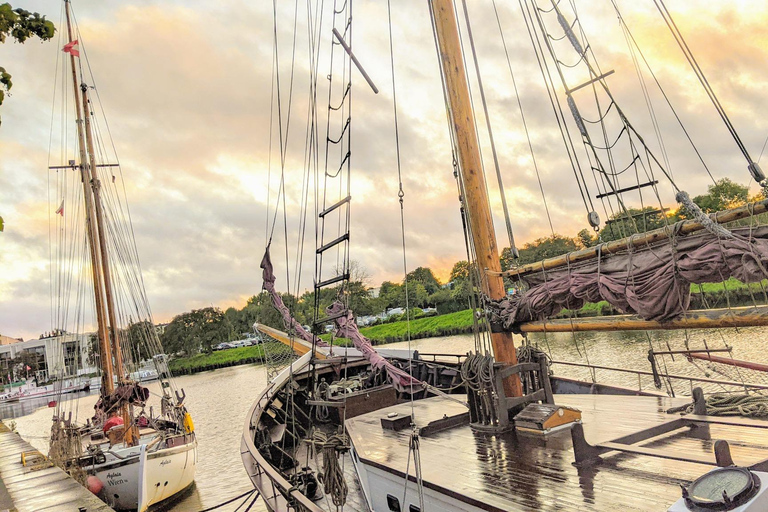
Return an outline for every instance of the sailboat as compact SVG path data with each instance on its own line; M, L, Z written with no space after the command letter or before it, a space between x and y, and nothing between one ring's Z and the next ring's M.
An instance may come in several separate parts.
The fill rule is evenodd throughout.
M344 77L329 96L328 114L340 120L340 132L326 134L326 169L319 168L323 202L318 207L314 296L317 305L321 290L335 285L340 300L316 314L312 332L301 326L275 289L270 234L262 263L264 287L283 319L284 330L257 324L270 366L269 351L280 344L290 346L298 358L286 365L275 357L270 385L258 395L245 421L240 450L245 469L269 510L402 512L547 510L632 511L768 510L768 418L758 412L749 417L750 404L763 409L765 385L690 377L691 383L742 387L738 392L707 395L697 386L688 397L657 393L554 377L549 355L526 339L516 348L514 334L558 332L725 328L767 325L764 306L700 311L689 310L691 284L719 282L733 276L746 283L763 281L768 255L765 230L757 221L768 205L765 199L734 209L706 215L671 178L634 129L607 87L607 76L595 64L587 43L568 2L520 2L530 30L542 36L536 51L558 63L573 63L557 57L554 43L566 44L589 73L587 81L568 87L566 74L560 74L579 141L585 145L591 169L603 177L599 197L622 208L611 220L636 225L637 219L666 212L626 209L623 195L656 189L661 177L668 178L687 217L654 230L640 230L565 255L502 270L492 219L465 63L470 62L459 30L458 11L452 0L429 0L428 4L440 65L467 244L479 294L475 317L483 319L475 350L458 361L401 349L375 349L357 330L344 285L349 281L350 76L358 71L375 92L376 88L351 49L351 1L333 7L331 63L343 60L343 72L318 73L313 60L315 102L317 77ZM613 139L597 142L587 123L597 124L598 133L609 114L617 116L632 165L653 167L658 175L630 187L620 184L621 166L603 155L617 145ZM656 367L656 359L675 355L747 368L749 362L712 354L726 349L689 346L687 336L684 349L652 350L648 357L659 385L676 377ZM624 314L602 318L550 317L604 299ZM577 103L578 91L610 98L593 117L584 116ZM318 338L323 326L332 321L336 337L349 339L355 348L335 347ZM750 174L762 185L766 177L744 149ZM342 264L329 274L322 262L333 250ZM596 229L603 223L584 197L589 224ZM513 280L520 293L507 296L504 278ZM566 122L558 103L552 103L559 121ZM323 16L315 11L308 17L316 22ZM548 32L553 20L560 33ZM306 135L312 146L314 127Z
M56 332L67 333L67 322L83 329L86 324L83 303L71 307L66 303L73 297L87 305L83 290L93 289L97 331L93 336L92 357L97 360L101 373L100 393L93 417L78 422L76 402L59 399L54 413L49 456L57 464L115 509L145 511L148 507L174 497L193 483L197 461L197 442L191 417L184 403L185 393L174 385L151 315L141 277L130 218L126 219L124 197L119 197L115 176L105 181L105 173L119 168L119 164L104 161L105 149L95 112L101 101L94 101L92 76L89 84L84 70L90 70L79 33L74 26L71 1L65 0L66 40L63 46L62 73L63 81L70 70L77 136L76 141L77 157L51 168L56 174L56 200L63 197L55 215L60 246L53 252L61 269L52 288L60 294L56 304ZM148 359L154 367L160 387L158 404L150 405L150 390L140 384L137 372Z

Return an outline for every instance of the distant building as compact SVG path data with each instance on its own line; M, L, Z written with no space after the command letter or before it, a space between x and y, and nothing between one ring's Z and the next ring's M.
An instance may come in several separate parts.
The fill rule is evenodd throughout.
M9 345L23 341L23 339L21 338L14 338L2 335L0 335L0 345Z
M378 298L380 295L381 287L374 287L376 288L372 288L368 289L368 293L371 298Z
M27 376L27 370L23 368L14 368L12 361L25 353L32 355L27 361L36 363L35 377L40 381L46 381L55 376L66 375L81 375L96 372L97 368L89 364L88 360L89 356L90 334L52 333L36 339L15 342L10 344L0 343L0 378L6 383L9 377L13 380Z

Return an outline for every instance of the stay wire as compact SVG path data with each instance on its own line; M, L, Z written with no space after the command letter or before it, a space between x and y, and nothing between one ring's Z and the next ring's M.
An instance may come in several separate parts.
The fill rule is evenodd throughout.
M662 86L646 57L636 40L631 30L625 21L619 10L615 0L611 0L614 4L615 9L619 20L640 56L668 106L672 112L678 124L681 128L697 157L714 184L717 183L709 167L704 160L699 150L670 100L666 92Z
M510 249L516 254L517 250L514 238L510 216L506 198L506 194L503 181L498 157L489 113L478 59L466 0L462 0L462 5L467 27L467 34L470 45L476 75L487 128L496 175L499 187L500 196L503 210ZM548 208L547 213L550 223L550 227L552 226Z
M671 15L666 6L663 0L653 0L669 29L705 91L715 107L717 111L737 145L750 165L754 163L726 112L716 95L708 80L702 70Z
M505 54L510 75L521 116L523 126L532 160L544 206L546 212L551 234L554 235L554 230L552 221L537 162L521 99L512 67L508 49L502 26L496 4L496 0L492 0L492 4ZM494 159L495 157L495 149L494 151Z

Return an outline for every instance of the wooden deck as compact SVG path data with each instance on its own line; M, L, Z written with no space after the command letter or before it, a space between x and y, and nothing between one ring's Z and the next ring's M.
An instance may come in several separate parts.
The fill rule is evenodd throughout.
M43 458L41 454L19 436L0 422L0 510L9 510L19 512L67 512L85 509L89 512L112 512L111 508L104 503L60 469ZM22 463L22 453L25 453L26 467Z
M661 449L667 452L713 460L713 466L617 452L606 453L601 464L580 468L574 467L574 453L569 429L543 437L510 433L497 436L474 433L467 425L420 438L420 448L425 486L451 495L460 500L491 511L530 510L628 511L665 510L680 497L680 483L688 483L714 467L713 445L716 439L728 440L735 464L746 466L768 459L768 429L716 424L710 426L710 439L691 438L688 428L649 440L639 446ZM686 403L687 399L599 395L556 395L556 403L581 409L586 440L590 443L604 442L677 418L664 412L668 408ZM407 415L411 413L411 404L402 404L347 420L346 425L358 454L363 462L398 475L405 474L410 429L395 432L381 428L380 419L391 412ZM439 397L415 402L415 423L420 427L431 421L466 411L460 404Z

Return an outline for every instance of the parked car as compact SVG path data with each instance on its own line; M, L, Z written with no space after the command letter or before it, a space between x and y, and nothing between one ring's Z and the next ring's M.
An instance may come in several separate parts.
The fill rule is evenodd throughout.
M215 346L213 348L214 351L223 350L227 349L234 348L234 345L230 343L226 342L222 342Z
M252 341L246 339L242 339L242 340L235 341L230 343L233 347L244 347L253 345Z

